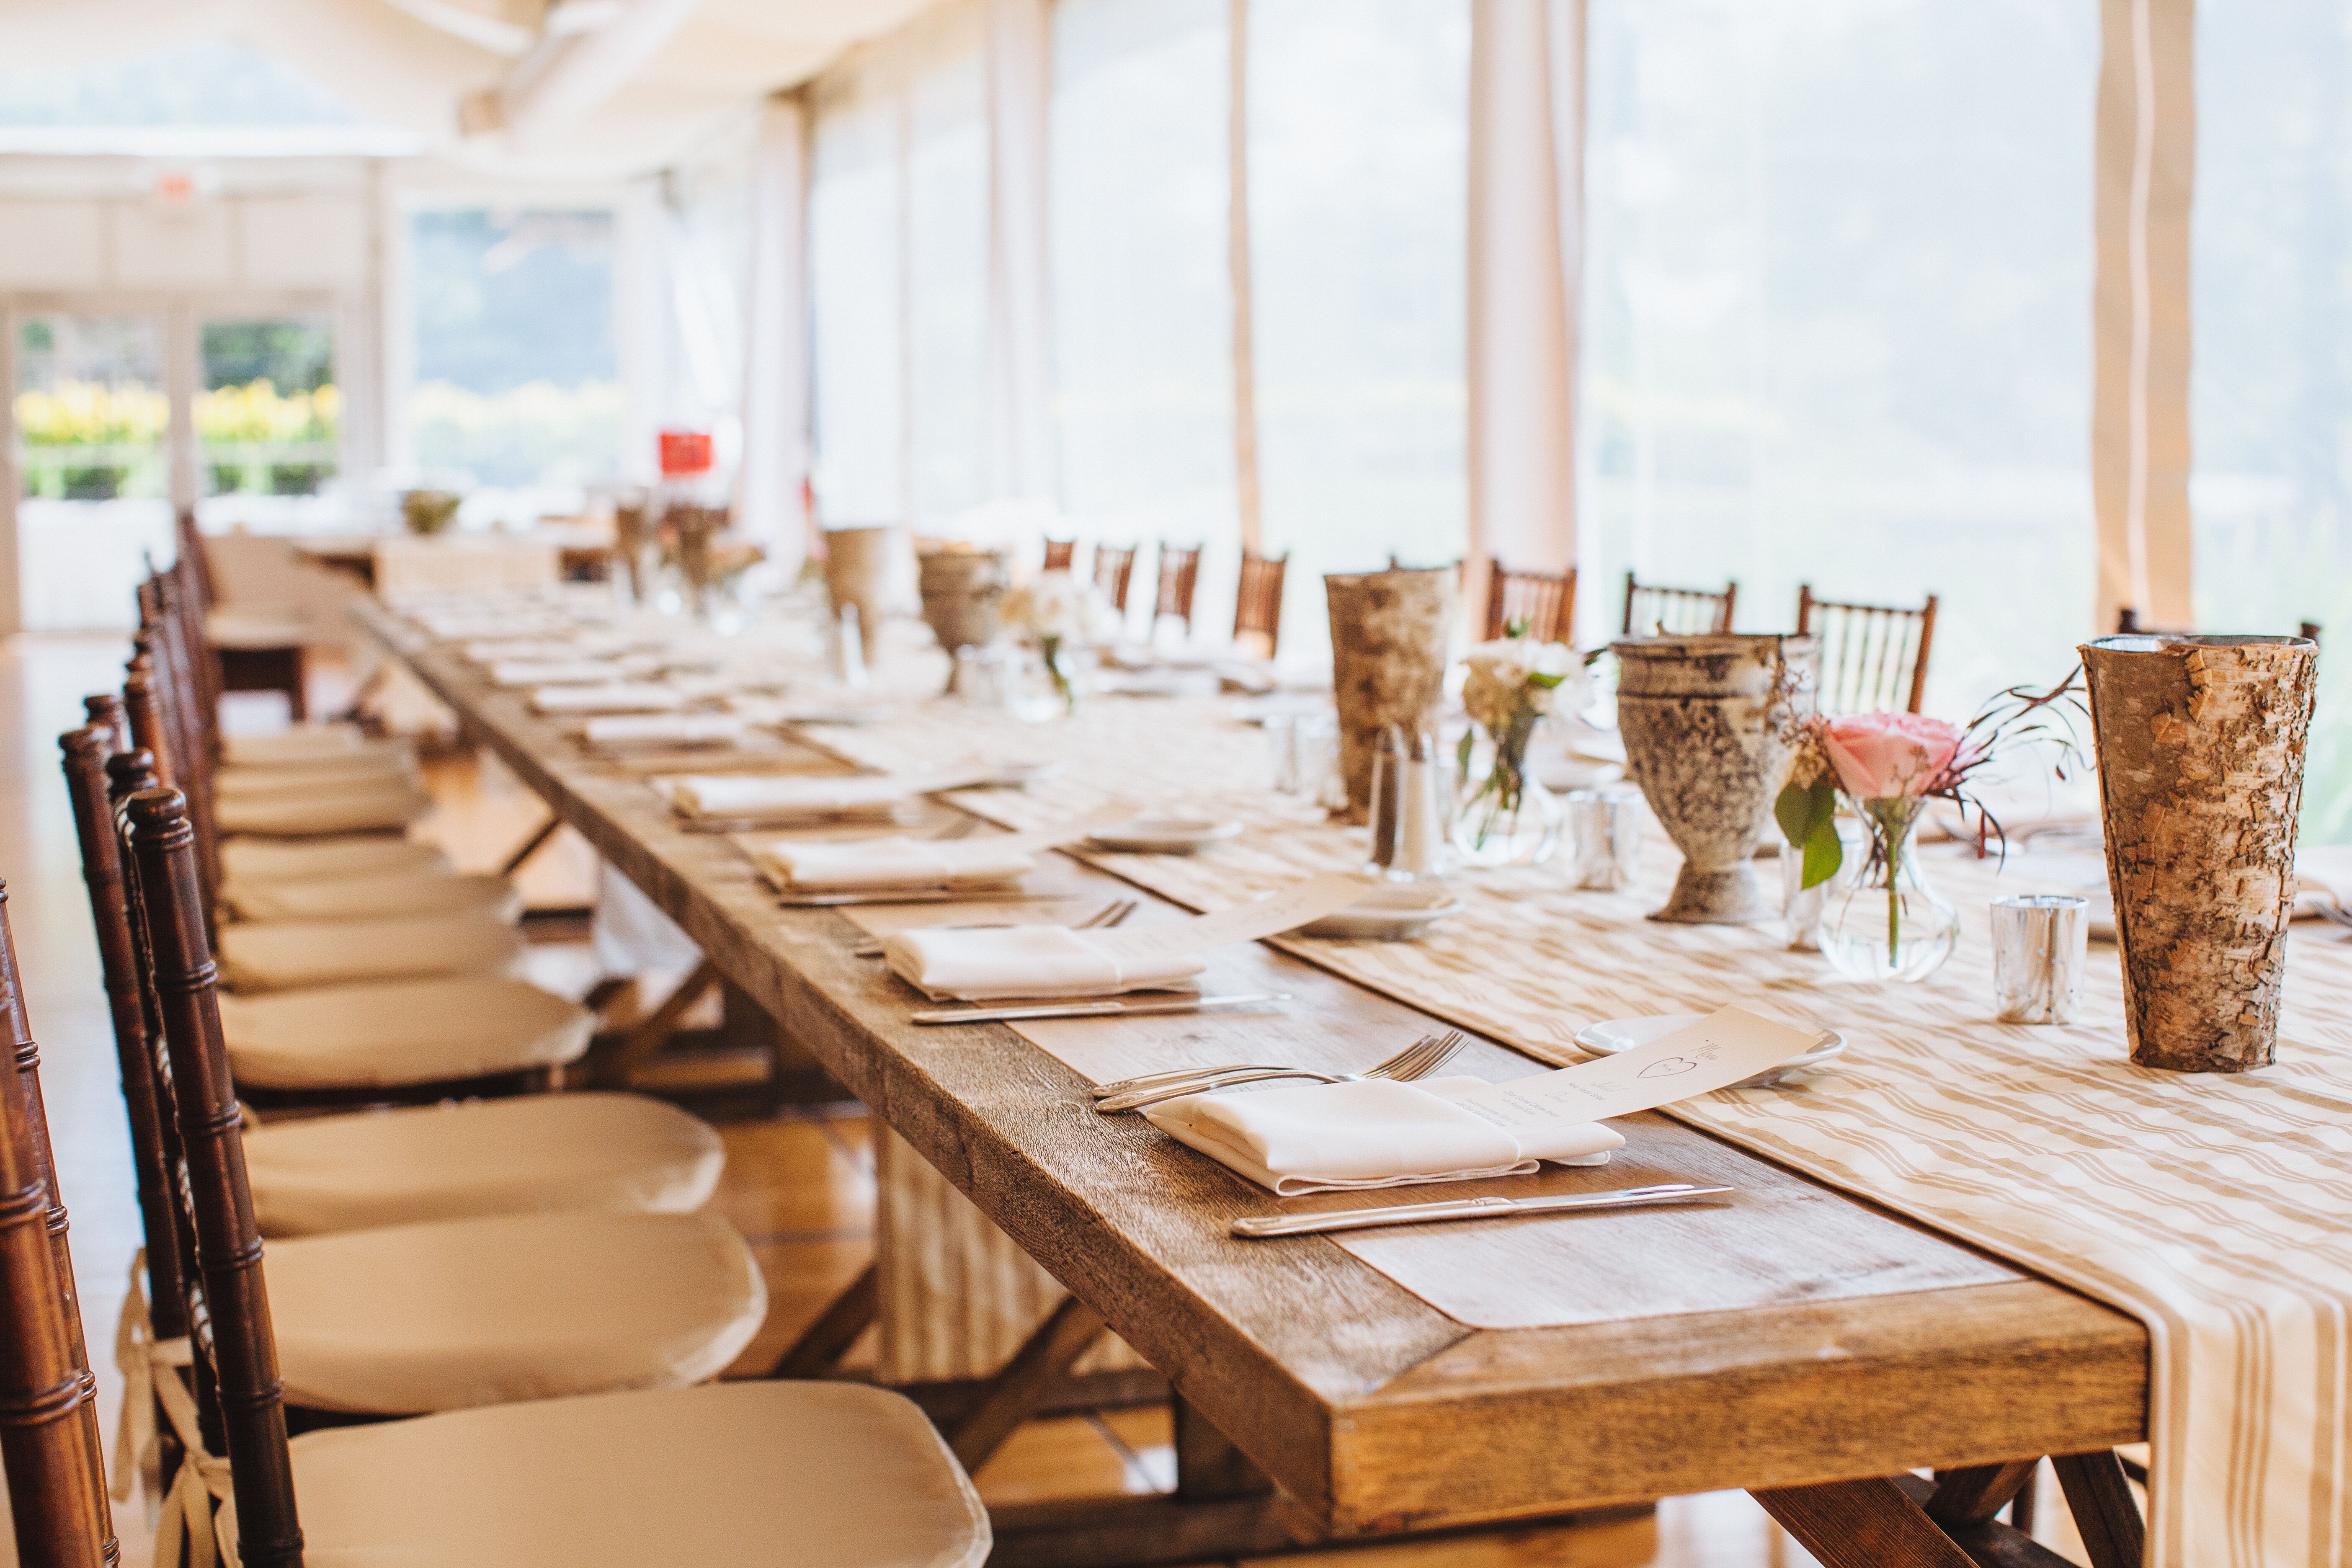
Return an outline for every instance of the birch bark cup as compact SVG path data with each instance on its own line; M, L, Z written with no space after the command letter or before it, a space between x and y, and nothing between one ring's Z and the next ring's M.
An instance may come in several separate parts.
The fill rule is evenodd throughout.
M856 605L863 655L867 668L872 668L877 656L881 631L889 599L889 578L898 532L895 525L827 531L825 534L825 579L835 618L844 604Z
M1004 552L947 551L922 553L918 557L919 583L924 618L950 663L947 694L957 693L961 668L955 660L956 651L964 647L983 647L995 640L1001 630L1000 604L1011 582L1009 558ZM866 624L861 607L861 627Z
M2131 1058L2138 1066L2180 1071L2240 1072L2269 1065L2273 1059L2288 919L2294 898L2294 852L2315 686L2317 645L2290 637L2101 637L2081 647L2088 684Z
M1767 896L1752 868L1754 851L1772 828L1772 804L1786 779L1795 728L1813 712L1820 657L1818 638L1769 635L1714 635L1623 637L1611 645L1619 660L1618 713L1629 773L1685 859L1670 901L1649 918L1682 923L1749 923L1780 918L1778 901Z
M1450 567L1325 576L1334 663L1334 685L1349 821L1365 821L1370 799L1373 757L1381 730L1393 723L1409 732L1435 731L1447 666L1449 639L1455 620L1457 573Z

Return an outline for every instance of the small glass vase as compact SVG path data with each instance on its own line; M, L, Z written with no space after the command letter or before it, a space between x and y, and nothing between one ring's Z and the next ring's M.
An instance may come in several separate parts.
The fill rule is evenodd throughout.
M1559 801L1528 773L1527 758L1535 721L1531 714L1498 735L1475 725L1465 736L1460 752L1456 799L1448 837L1462 864L1470 869L1540 864L1555 853L1560 835L1562 812Z
M1913 845L1919 803L1907 797L1859 802L1867 841L1847 847L1849 862L1824 903L1818 926L1818 943L1827 962L1840 973L1857 980L1915 982L1925 978L1947 962L1958 943L1958 910L1928 883ZM1867 857L1859 867L1850 865L1857 848Z
M1025 722L1041 723L1075 716L1079 710L1083 682L1077 656L1059 637L1043 638L1035 649L1024 649L1009 685L1009 705L1015 717Z

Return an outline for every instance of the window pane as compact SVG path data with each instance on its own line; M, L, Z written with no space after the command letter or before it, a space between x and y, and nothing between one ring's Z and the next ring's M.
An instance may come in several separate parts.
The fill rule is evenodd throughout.
M2202 14L2197 36L2198 163L2192 236L2192 420L2195 612L2199 628L2228 633L2291 633L2304 620L2321 622L2332 642L2352 632L2352 359L2338 324L2352 302L2352 129L2342 110L2352 76L2352 22L2341 8L2275 0L2248 0ZM2319 710L2308 757L2301 837L2312 843L2352 841L2352 752L2340 720L2352 698L2352 670L2338 657L2319 661Z
M2002 686L2062 679L2093 614L2095 546L2089 486L2092 105L2098 61L2097 6L2076 0L1597 0L1591 10L1591 123L1580 491L1584 518L1583 586L1605 626L1619 625L1624 572L1694 587L1738 579L1742 629L1790 628L1801 582L1830 596L1892 605L1942 595L1926 707L1961 719Z
M1052 149L1053 298L1058 375L1056 407L1063 504L1092 536L1116 542L1205 543L1195 621L1205 632L1229 619L1237 559L1231 296L1227 253L1229 68L1225 0L1065 0L1055 8ZM1149 600L1151 550L1144 550L1131 602Z
M613 331L613 221L608 212L461 210L417 212L410 224L415 316L415 383L406 415L415 461L423 469L467 474L480 486L509 489L570 488L617 473L622 411Z
M1256 0L1251 8L1249 153L1255 344L1263 531L1269 552L1290 551L1282 644L1294 657L1325 648L1323 574L1380 568L1392 552L1415 564L1457 560L1466 549L1465 293L1469 21L1467 0Z
M905 376L900 233L899 104L868 69L828 75L818 91L809 216L814 328L815 458L813 477L820 518L831 527L888 522L905 516L903 417Z
M325 318L206 319L199 329L202 385L193 413L201 451L200 489L211 499L202 507L202 521L209 531L242 524L328 521L318 493L338 474L341 402L334 374L332 331Z

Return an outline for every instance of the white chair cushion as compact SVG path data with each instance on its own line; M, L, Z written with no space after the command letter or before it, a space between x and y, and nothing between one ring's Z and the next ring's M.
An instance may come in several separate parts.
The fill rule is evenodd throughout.
M519 966L524 946L519 934L495 915L478 912L313 921L276 921L227 925L220 931L216 954L225 984L239 991L266 991L435 975L512 974Z
M766 1316L766 1286L747 1246L727 1221L711 1215L624 1215L577 1213L439 1221L283 1240L268 1246L263 1263L287 1400L294 1405L341 1411L411 1414L629 1389L687 1387L715 1376L752 1340Z
M229 765L217 768L213 778L216 795L222 798L289 794L299 791L323 790L339 793L399 788L415 784L419 773L413 759L404 754L355 752L341 756L305 763L261 766Z
M335 721L260 735L226 735L221 741L222 762L237 766L296 764L371 752L413 756L415 748L404 739L369 739L360 726L347 721Z
M215 803L215 823L222 833L288 837L305 837L404 829L428 814L434 802L424 791L404 783L394 786L307 791L290 795L221 796Z
M457 876L426 872L299 882L230 882L223 888L220 903L239 920L269 921L310 920L333 921L449 913L481 913L512 925L523 911L522 895L503 877L492 875Z
M289 1121L249 1130L242 1141L256 1215L265 1236L317 1234L429 1220L543 1212L692 1213L709 1197L723 1169L726 1152L718 1132L696 1117L666 1103L628 1094L577 1093L463 1102Z
M730 1568L979 1568L992 1545L988 1517L970 1482L922 1414L900 1394L845 1383L761 1382L518 1405L304 1435L290 1447L310 1568L644 1568L656 1564L724 1564Z
M216 647L237 648L265 648L303 645L316 634L307 620L291 608L244 608L226 606L212 612L206 618L205 632L207 641Z
M298 842L249 838L226 840L221 846L220 859L224 880L233 888L239 883L302 881L421 872L448 875L454 870L446 855L434 846L394 836L378 834Z
M569 1063L585 1054L595 1019L588 1010L522 981L499 978L449 978L310 988L253 996L221 995L220 1016L234 1079L245 1087L285 1089L390 1087L457 1080Z

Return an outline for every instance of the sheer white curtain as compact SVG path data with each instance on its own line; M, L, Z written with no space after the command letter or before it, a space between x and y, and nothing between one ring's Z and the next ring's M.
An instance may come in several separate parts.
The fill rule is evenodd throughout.
M2323 623L2326 647L2352 636L2352 367L2339 326L2352 306L2352 129L2343 111L2352 82L2352 16L2294 0L2244 0L2201 14L2196 37L2196 194L2192 230L2194 348L2191 378L2195 617L2200 629L2227 633L2291 633L2305 620ZM2352 739L2344 732L2352 706L2352 670L2338 655L2319 660L2319 707L2307 764L2302 839L2315 843L2352 841Z
M815 122L809 209L815 455L812 472L818 519L825 526L855 526L899 521L910 501L908 479L903 148L905 122L895 76L869 53L821 78L814 91Z
M1229 626L1238 557L1231 287L1227 261L1229 47L1227 0L1063 0L1055 9L1049 208L1061 502L1082 534L1118 544L1142 544L1129 604L1149 603L1154 542L1204 546L1194 622L1206 634Z
M1393 553L1416 565L1457 560L1466 548L1465 325L1470 0L1251 0L1247 154L1262 532L1269 553L1290 552L1282 640L1286 654L1328 658L1322 574L1381 568Z
M2091 409L2092 108L2100 57L2097 8L2081 0L1591 0L1580 460L1586 584L1616 626L1624 571L1696 587L1738 579L1743 629L1790 627L1800 582L1827 595L1892 604L1942 595L1927 707L1960 719L2001 686L2063 678L2091 624L2095 560L2085 434Z

